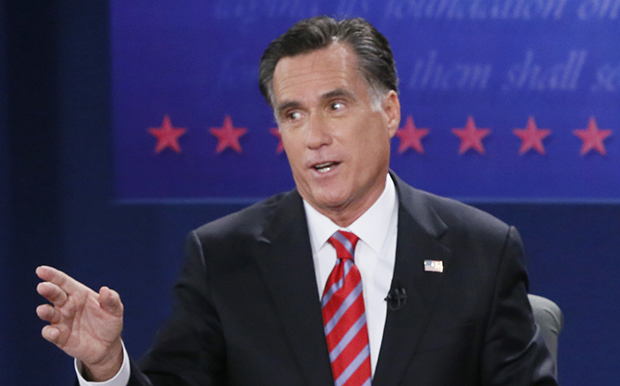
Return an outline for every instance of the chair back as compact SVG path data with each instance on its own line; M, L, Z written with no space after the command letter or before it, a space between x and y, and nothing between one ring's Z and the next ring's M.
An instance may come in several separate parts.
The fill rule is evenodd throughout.
M557 366L558 362L557 358L558 354L558 338L563 326L563 315L561 310L557 304L550 300L540 296L529 294L528 296L532 309L536 324L539 326L541 334L552 356L555 363L556 377L557 379Z

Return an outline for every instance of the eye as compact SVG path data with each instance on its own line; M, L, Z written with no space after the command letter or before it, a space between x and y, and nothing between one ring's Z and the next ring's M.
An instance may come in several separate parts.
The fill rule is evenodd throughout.
M296 121L300 119L302 115L301 116L301 112L297 111L290 111L285 114L285 118L289 121Z
M301 112L300 112L297 110L292 110L284 112L284 119L287 121L295 122L301 119Z
M332 102L330 105L330 109L334 111L338 111L343 109L345 105L341 102Z

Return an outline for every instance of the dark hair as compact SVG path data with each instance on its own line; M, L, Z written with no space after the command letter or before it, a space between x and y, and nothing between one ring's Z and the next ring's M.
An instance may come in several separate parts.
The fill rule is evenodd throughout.
M359 70L369 85L369 91L380 92L384 93L390 90L397 91L398 80L392 52L388 40L367 21L361 18L346 19L339 21L327 16L319 16L299 21L286 32L271 42L262 55L259 68L259 85L261 92L271 106L273 95L273 75L278 61L284 57L291 57L325 48L335 42L347 43L354 51L357 57Z

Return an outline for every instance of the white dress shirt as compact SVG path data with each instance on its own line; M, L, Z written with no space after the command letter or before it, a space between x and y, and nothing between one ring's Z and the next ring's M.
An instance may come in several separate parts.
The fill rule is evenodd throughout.
M354 261L360 272L362 283L365 309L369 339L372 375L374 375L380 349L387 312L387 304L385 299L390 289L395 263L398 209L398 202L394 184L389 174L384 191L377 201L360 217L347 228L341 228L304 201L313 255L319 298L321 297L329 275L337 262L336 251L328 241L329 237L338 230L350 231L359 237L354 254Z
M388 174L385 188L378 200L359 218L347 228L341 228L319 212L304 200L304 204L312 249L319 299L321 298L328 277L337 261L336 251L327 241L332 234L341 229L352 232L360 237L355 250L354 260L362 279L364 301L369 339L372 375L374 375L380 349L387 312L387 305L385 299L390 289L395 263L398 208L398 202L394 184ZM75 366L80 386L124 386L128 383L130 375L130 366L127 353L123 344L123 365L114 378L104 382L88 382L81 375L81 365L76 361Z
M129 358L126 349L123 343L123 362L121 368L117 374L111 379L107 381L101 382L94 382L85 380L82 375L82 367L81 363L76 360L74 362L74 366L77 374L78 380L80 386L126 386L129 380L130 376L130 367Z

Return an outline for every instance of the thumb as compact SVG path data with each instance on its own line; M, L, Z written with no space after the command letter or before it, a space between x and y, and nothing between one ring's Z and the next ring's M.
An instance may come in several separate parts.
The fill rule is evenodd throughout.
M123 305L121 301L120 296L117 292L105 286L102 286L99 292L99 301L102 308L113 315L119 317L123 317Z

